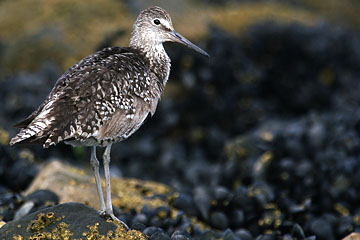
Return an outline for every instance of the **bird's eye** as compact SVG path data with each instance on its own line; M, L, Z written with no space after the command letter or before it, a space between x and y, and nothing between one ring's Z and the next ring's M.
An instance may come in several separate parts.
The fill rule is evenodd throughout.
M154 21L154 24L159 25L160 24L160 20L158 19L154 19L153 23Z

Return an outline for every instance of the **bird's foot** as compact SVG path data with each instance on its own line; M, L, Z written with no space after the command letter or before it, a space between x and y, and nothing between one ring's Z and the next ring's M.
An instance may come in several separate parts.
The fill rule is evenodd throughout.
M113 213L109 213L105 210L100 210L99 212L101 216L103 216L108 219L111 219L112 221L116 221L121 223L126 229L127 230L129 230L129 228L126 223L125 223L116 217Z
M98 211L100 216L106 216L106 210L102 210L104 209Z

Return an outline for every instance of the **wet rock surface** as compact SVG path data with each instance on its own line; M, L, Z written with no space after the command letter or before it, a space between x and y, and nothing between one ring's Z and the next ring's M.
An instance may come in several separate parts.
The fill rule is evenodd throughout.
M142 232L152 239L339 239L360 230L360 209L358 204L360 180L360 131L359 90L360 37L350 30L324 23L313 26L287 25L264 23L251 27L243 37L235 37L215 28L211 30L205 47L212 57L205 59L172 45L166 46L172 61L172 71L165 95L154 117L148 120L134 136L113 148L111 165L113 175L158 181L170 186L178 193L169 198L164 198L168 205L152 207L143 205L140 210L127 212L119 208L114 213L132 228ZM20 206L22 195L14 193L26 188L37 173L40 162L54 156L77 161L89 158L89 151L62 145L43 151L40 146L9 148L2 143L0 147L0 177L5 180L0 182L0 215L8 222ZM29 85L28 80L20 75L11 76L0 82L0 101L4 103L0 109L0 127L14 133L10 125L30 113L44 98L48 90L46 81L55 81L52 76L57 74L57 68L49 66L34 74L34 79L44 79L44 88ZM27 168L20 177L9 173ZM194 223L193 217L197 218L202 224Z

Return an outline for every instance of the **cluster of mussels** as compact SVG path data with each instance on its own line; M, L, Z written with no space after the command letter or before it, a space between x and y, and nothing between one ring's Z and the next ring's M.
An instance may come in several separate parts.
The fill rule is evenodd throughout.
M238 239L243 240L258 239L340 239L352 232L360 231L360 210L358 202L360 189L360 129L359 90L360 37L350 30L344 28L326 24L311 26L264 23L251 27L240 39L214 28L210 30L208 41L205 48L211 54L211 59L204 59L177 47L167 46L172 62L172 71L165 95L154 117L148 120L136 134L113 149L112 167L119 175L163 182L177 190L179 194L168 202L170 206L179 210L176 217L172 216L170 208L165 206L154 209L144 206L140 212L131 214L115 213L132 228L143 232L151 239ZM24 189L38 171L32 160L33 156L44 159L55 154L62 157L73 158L76 154L63 145L46 152L39 147L31 148L33 152L23 151L13 162L13 152L0 144L0 177L5 180L0 182L0 192ZM6 103L0 110L0 123L4 126L24 112L30 112L41 100L31 100L31 93L45 96L49 89L36 88L36 80L33 86L26 85L23 74L0 84L0 101ZM0 213L10 220L19 196L2 194L0 198L0 205L8 207ZM48 81L59 72L55 68L46 65L36 78ZM19 100L18 91L28 92L27 100ZM19 176L19 169L29 169ZM204 225L197 225L194 217Z

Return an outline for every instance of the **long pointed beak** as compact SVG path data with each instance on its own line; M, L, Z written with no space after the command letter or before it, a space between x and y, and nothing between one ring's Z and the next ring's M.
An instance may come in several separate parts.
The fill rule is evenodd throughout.
M202 49L191 42L184 37L180 34L174 30L171 33L170 31L170 36L172 41L180 43L190 48L191 48L196 51L205 56L210 57L210 55Z

